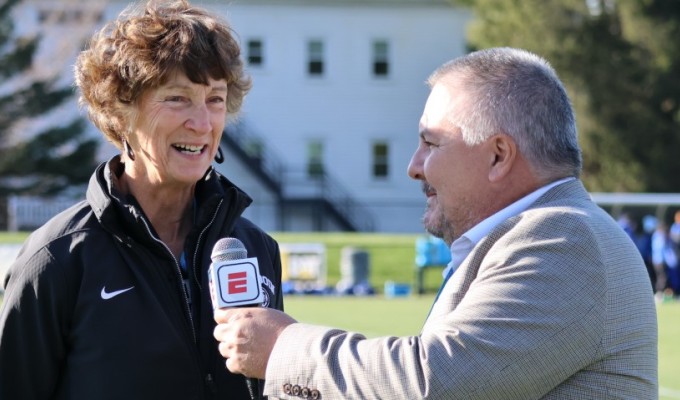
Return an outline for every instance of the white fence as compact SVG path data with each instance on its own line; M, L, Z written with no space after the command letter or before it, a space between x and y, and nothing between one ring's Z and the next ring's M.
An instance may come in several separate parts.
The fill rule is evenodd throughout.
M46 198L26 196L9 196L7 208L8 224L8 231L32 230L42 225L55 215L78 202L77 199L61 197L55 198ZM680 208L680 193L591 193L592 199L602 206L608 206L612 208L612 213L616 215L623 207L650 206L656 207L657 217L662 217L669 207Z
M20 244L0 244L0 294L4 293L4 282L7 270L14 261L20 250L22 245Z
M8 231L15 232L21 230L32 230L42 225L55 215L78 202L78 200L67 198L46 198L23 196L10 196L8 199Z

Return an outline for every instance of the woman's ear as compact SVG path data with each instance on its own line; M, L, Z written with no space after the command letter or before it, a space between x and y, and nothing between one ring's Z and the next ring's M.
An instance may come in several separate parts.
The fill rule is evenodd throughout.
M498 134L489 139L488 145L489 144L492 157L489 172L489 179L491 182L495 182L499 181L509 174L517 157L517 146L513 138L506 134Z

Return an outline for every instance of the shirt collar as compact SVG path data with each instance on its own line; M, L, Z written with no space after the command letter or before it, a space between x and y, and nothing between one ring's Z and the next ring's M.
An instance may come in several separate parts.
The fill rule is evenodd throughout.
M451 269L456 269L465 259L473 249L475 245L491 232L497 226L506 220L521 213L546 192L556 186L577 179L573 177L568 177L548 184L521 198L482 221L469 230L451 244L451 250L452 260L442 273L445 277Z

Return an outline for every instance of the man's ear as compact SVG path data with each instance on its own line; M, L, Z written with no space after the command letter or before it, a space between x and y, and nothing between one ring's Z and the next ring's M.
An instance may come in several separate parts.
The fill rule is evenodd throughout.
M499 181L509 174L517 158L517 154L518 150L515 141L508 134L497 134L489 139L488 143L491 154L491 164L489 170L489 179L491 182L495 182Z

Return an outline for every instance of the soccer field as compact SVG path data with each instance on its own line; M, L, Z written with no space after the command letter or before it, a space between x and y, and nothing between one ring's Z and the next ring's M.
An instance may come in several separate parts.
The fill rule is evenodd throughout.
M436 291L441 281L441 269L435 268L425 274L426 295L395 298L386 298L381 294L385 281L390 280L405 283L414 283L415 235L351 234L329 234L321 233L305 234L275 233L274 237L281 243L323 243L327 250L327 284L333 286L341 279L340 256L342 249L347 246L354 246L368 250L370 256L371 283L379 295L367 297L303 296L290 295L285 298L286 311L300 321L335 327L362 333L369 337L418 335L431 305ZM659 338L659 368L660 400L680 400L680 301L658 304ZM10 234L0 231L0 244L18 244L24 240L27 233Z
M418 334L434 298L432 295L388 299L381 296L363 297L305 296L289 296L285 298L285 307L287 312L299 321L338 328L362 333L368 337L391 336L409 336ZM680 383L677 378L680 374L680 312L680 301L661 304L657 307L659 322L659 400L680 400ZM0 305L3 300L0 294Z

